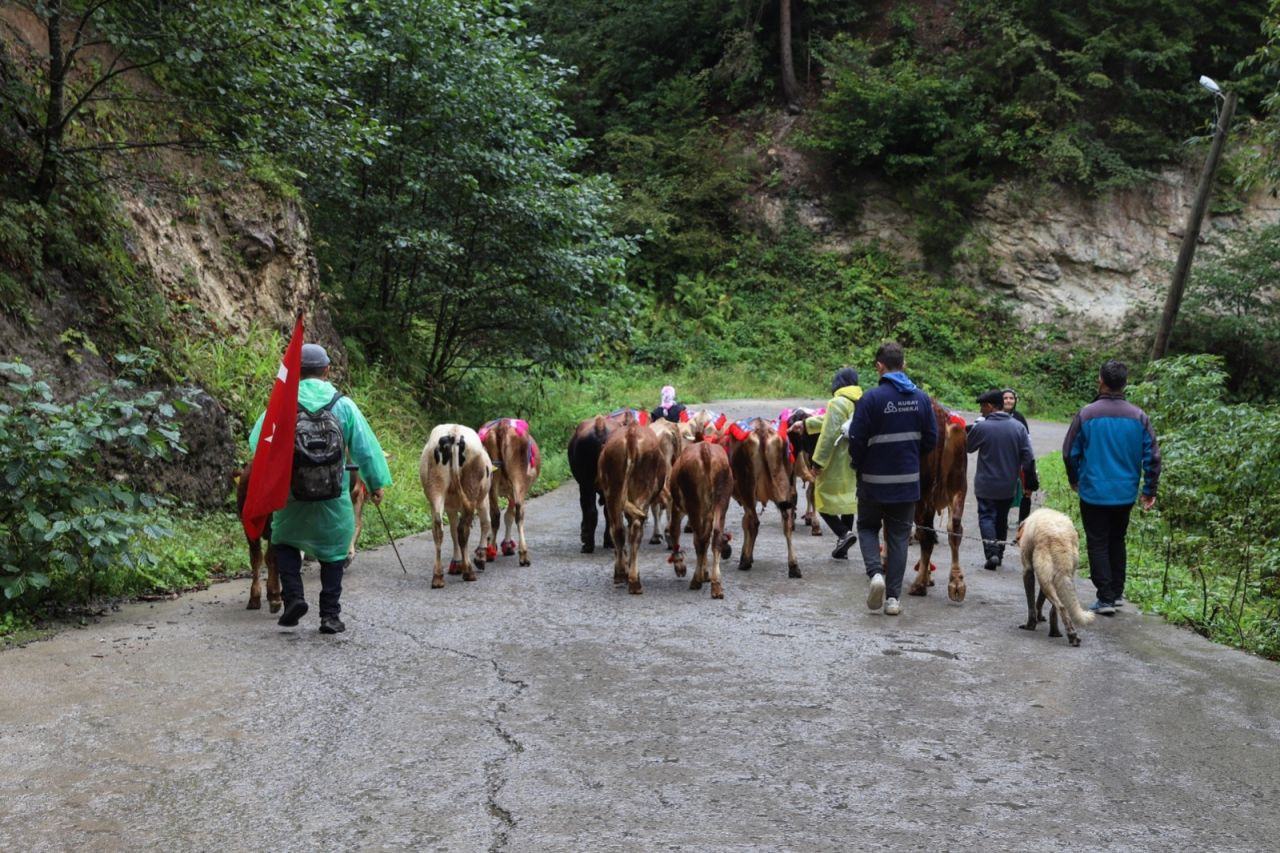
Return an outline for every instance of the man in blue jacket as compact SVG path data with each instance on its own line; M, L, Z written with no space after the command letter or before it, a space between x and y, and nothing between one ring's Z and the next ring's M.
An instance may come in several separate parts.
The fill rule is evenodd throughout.
M1097 600L1089 609L1103 615L1113 615L1123 598L1126 575L1126 533L1134 501L1138 498L1144 510L1154 507L1161 466L1160 451L1150 422L1144 411L1126 400L1123 390L1127 383L1127 365L1111 359L1100 368L1097 398L1075 415L1063 442L1063 456L1069 483L1078 492L1090 566L1090 575L1097 591ZM1139 499L1140 476L1143 485Z
M1002 564L1005 541L1008 537L1008 517L1022 472L1026 473L1027 489L1034 492L1039 486L1028 429L1003 409L1004 395L999 389L992 389L977 397L982 417L967 428L967 453L977 453L977 467L974 479L974 492L977 499L979 523L986 560L983 568L994 571Z
M903 371L906 363L901 345L891 341L877 349L875 367L880 376L879 384L864 394L854 412L849 429L851 463L858 472L858 540L870 585L866 602L870 610L880 610L882 603L885 615L899 615L902 582L905 572L909 537L920 492L921 458L937 444L937 426L930 398L913 384ZM880 553L880 529L885 531L885 557L882 569Z

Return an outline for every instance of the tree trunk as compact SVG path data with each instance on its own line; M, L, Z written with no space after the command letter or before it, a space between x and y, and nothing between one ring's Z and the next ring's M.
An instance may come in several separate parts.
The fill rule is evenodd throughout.
M780 0L779 20L783 95L789 112L796 113L800 112L800 91L795 73L792 45L792 21L790 0Z
M49 5L47 24L49 44L48 82L49 90L44 127L41 142L41 162L33 187L34 198L43 206L48 203L58 183L64 122L63 118L66 68L62 48L61 3L56 0Z

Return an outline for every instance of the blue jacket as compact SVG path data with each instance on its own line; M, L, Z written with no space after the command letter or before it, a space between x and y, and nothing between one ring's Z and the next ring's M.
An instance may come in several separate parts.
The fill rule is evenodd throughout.
M1143 482L1142 495L1155 496L1161 468L1159 447L1148 417L1141 409L1127 401L1122 393L1103 394L1076 414L1064 439L1063 456L1069 483L1078 490L1080 500L1091 504L1109 506L1132 504L1137 499L1140 475Z
M967 435L967 452L978 454L974 485L975 496L982 499L1001 500L1013 498L1019 481L1019 471L1026 470L1029 475L1035 473L1035 462L1027 428L1005 412L997 410L971 426Z
M901 371L883 375L878 385L863 395L855 410L849 429L849 452L852 465L858 469L858 496L882 503L912 503L920 500L920 469L922 456L937 444L937 425L931 399L914 385Z

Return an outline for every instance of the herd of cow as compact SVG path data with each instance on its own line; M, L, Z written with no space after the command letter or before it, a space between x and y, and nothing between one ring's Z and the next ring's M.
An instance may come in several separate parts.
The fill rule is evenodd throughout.
M780 510L790 578L802 577L793 543L798 504L797 480L807 486L808 508L802 519L817 536L821 534L812 496L813 474L807 462L817 437L803 428L811 409L787 410L774 419L756 418L731 423L723 414L700 410L683 422L650 421L646 412L624 409L582 421L568 443L568 459L580 496L582 553L593 552L601 506L606 520L602 546L615 548L613 583L627 583L630 594L641 594L638 559L646 519L653 518L652 544L666 541L675 573L682 578L688 573L680 533L692 532L696 566L689 588L696 591L709 580L711 597L723 598L721 560L732 556L725 520L731 497L743 508L743 539L737 568L751 570L761 511L771 502ZM433 428L420 459L420 478L430 511L436 553L431 588L444 587L443 542L446 517L453 549L447 572L475 581L476 571L498 556L517 554L521 567L531 564L524 530L525 502L540 469L539 449L524 420L502 417L475 430L455 423ZM958 557L967 484L967 457L963 422L934 402L941 441L922 461L921 494L916 520L921 553L910 595L925 595L932 582L930 557L935 544L934 517L945 510L952 558L947 595L957 603L965 598L965 584ZM250 542L253 577L249 608L260 607L259 569L263 562L260 542ZM278 609L278 587L268 551L268 593L272 613ZM359 534L364 485L353 475L352 494ZM468 549L473 523L479 517L482 537L473 552ZM506 503L504 540L496 541L504 499Z

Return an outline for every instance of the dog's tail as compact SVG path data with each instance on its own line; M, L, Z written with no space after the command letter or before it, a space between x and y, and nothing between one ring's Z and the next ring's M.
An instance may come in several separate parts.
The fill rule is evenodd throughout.
M1072 620L1076 625L1083 626L1091 624L1096 616L1082 607L1076 592L1072 574L1055 573L1054 583L1056 591L1063 607L1067 609Z

